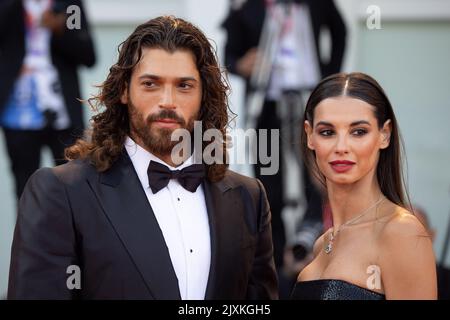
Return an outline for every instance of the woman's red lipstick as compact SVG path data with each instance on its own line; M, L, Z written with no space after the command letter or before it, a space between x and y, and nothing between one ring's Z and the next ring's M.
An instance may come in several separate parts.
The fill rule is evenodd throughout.
M338 173L344 173L350 170L355 163L355 162L347 160L337 160L329 162L333 170Z

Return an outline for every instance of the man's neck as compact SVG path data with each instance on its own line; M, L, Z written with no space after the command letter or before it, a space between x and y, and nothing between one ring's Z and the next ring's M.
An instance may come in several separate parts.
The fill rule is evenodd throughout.
M158 153L151 150L139 139L135 137L131 136L129 137L138 145L145 150L164 162L166 164L172 167L177 167L183 164L191 155L189 154L183 154L183 156L178 155L177 154L175 158L172 154L172 152L165 154Z
M177 167L181 165L186 159L185 158L182 162L176 163L172 160L172 158L171 154L165 155L160 155L152 152L152 154L156 156L156 157L160 159L165 163L171 166L172 167ZM150 152L150 151L146 149L146 150Z

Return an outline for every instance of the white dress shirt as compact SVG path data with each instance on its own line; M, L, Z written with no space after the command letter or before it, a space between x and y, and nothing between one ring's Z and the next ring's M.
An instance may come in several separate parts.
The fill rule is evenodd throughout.
M204 299L209 275L211 256L209 223L204 192L201 184L194 193L183 188L176 179L171 179L166 187L154 194L149 186L147 171L150 160L163 164L172 170L180 170L192 164L194 160L192 156L178 167L172 167L137 144L128 136L125 146L156 218L165 240L174 270L177 276L181 299L197 300ZM156 264L159 257L155 257Z

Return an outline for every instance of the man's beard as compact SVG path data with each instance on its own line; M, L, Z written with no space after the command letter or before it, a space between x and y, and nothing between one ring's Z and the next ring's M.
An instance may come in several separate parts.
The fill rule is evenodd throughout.
M190 118L187 122L173 110L163 109L159 113L150 115L144 120L143 115L136 108L131 101L129 101L128 110L129 110L130 126L131 135L136 141L136 139L144 145L147 150L156 155L163 156L170 155L175 145L179 144L179 141L172 141L171 138L172 133L177 129L187 129L192 135L194 127L194 121L197 120L197 114ZM154 122L161 119L173 119L179 124L179 128L174 129L166 128L158 128L154 126Z

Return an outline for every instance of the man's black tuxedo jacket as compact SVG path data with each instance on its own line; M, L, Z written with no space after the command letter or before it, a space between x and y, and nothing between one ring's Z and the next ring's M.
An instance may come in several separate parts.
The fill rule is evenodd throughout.
M8 293L10 299L180 299L178 283L162 233L129 157L125 151L117 162L107 171L100 173L85 160L76 160L58 167L40 169L31 177L20 200L18 218L13 240ZM277 283L273 260L270 218L270 210L263 187L259 181L227 170L226 176L220 182L212 183L207 181L203 183L209 220L211 240L211 265L205 299L268 299L277 298ZM81 267L81 289L68 290L66 280L73 274L66 271L71 264Z
M80 29L72 29L64 28L63 34L58 36L52 35L50 45L52 62L58 72L63 95L71 122L72 128L77 129L76 134L81 134L84 127L83 118L83 110L79 101L80 96L79 82L77 68L82 65L90 67L94 65L96 59L93 42L90 33L89 24L85 16L81 0L55 0L56 4L75 5L79 7L81 11ZM25 35L25 18L22 0L0 0L0 116L13 89L22 67L26 52Z

